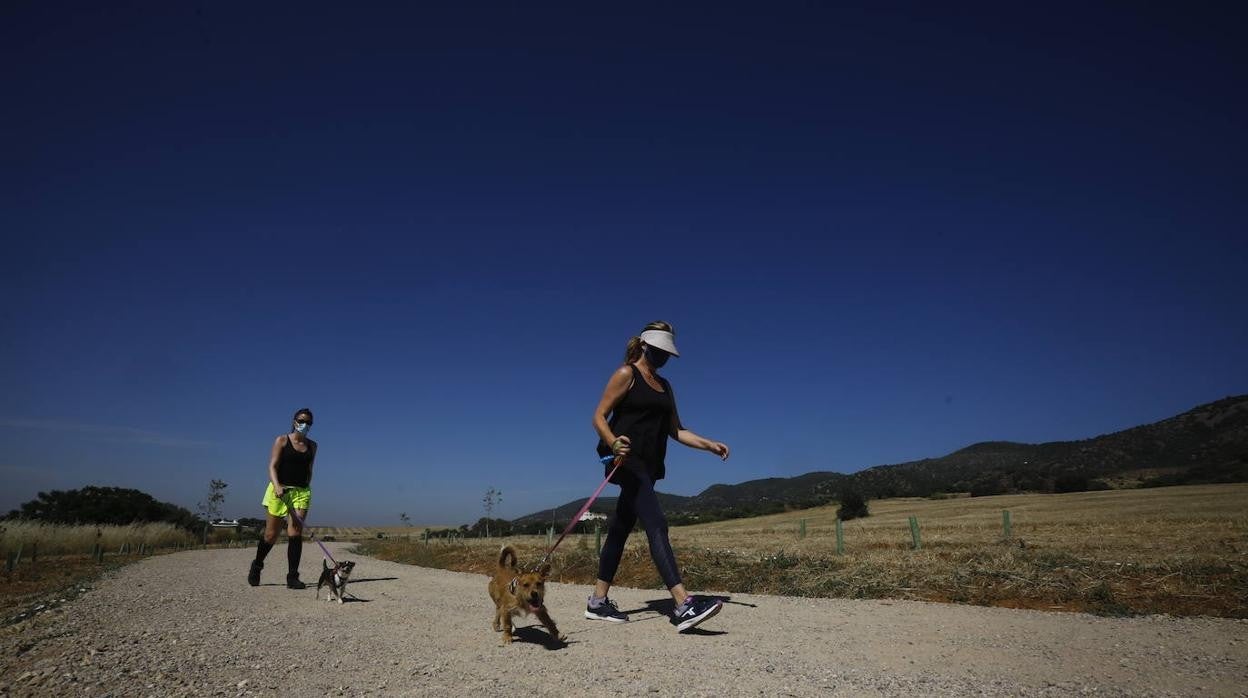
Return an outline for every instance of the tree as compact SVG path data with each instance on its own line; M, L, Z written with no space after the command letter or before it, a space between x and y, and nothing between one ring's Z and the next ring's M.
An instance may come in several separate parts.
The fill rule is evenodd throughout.
M515 533L511 523L504 519L482 517L472 525L465 529L466 534L478 537L488 536L487 530L502 536L506 536Z
M193 513L179 506L158 501L149 495L138 490L112 487L87 486L78 490L39 492L36 499L23 503L20 508L9 512L6 518L31 520L63 524L102 524L123 525L146 522L168 522L193 532L197 531L200 522Z
M857 491L849 490L842 493L840 506L837 512L837 518L843 521L869 516L868 506L865 497Z
M404 526L412 526L410 518L406 512L402 512L404 513L400 513L399 517Z
M222 509L225 499L224 491L228 485L224 481L213 479L210 483L209 494L206 500L198 504L198 511L205 519L203 537L206 545L211 522L215 518L220 518Z
M490 536L488 522L494 511L502 502L502 496L501 491L491 486L487 491L483 499L483 506L485 513L485 526L486 538Z

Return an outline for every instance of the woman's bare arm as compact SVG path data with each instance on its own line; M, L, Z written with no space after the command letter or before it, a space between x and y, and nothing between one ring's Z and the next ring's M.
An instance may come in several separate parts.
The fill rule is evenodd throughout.
M622 436L618 436L612 433L608 423L607 418L627 393L633 379L632 369L627 365L621 367L613 373L608 382L598 405L594 413L592 422L595 430L603 442L611 446L614 454L618 456L626 456L630 445L629 438Z
M270 462L268 468L269 477L274 489L274 495L280 498L283 493L283 489L278 479L277 468L283 446L283 442L284 436L280 436L275 439L271 452Z

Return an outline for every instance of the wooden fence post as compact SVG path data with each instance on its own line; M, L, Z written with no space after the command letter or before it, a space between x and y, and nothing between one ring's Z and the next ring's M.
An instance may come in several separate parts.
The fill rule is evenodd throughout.
M1009 510L1003 510L1003 528L1004 538L1009 539L1012 537L1012 533L1011 514Z
M599 557L601 554L601 529L600 525L596 520L595 525L595 545L596 553Z
M799 539L803 539L807 536L807 531L806 518L800 519L799 532Z
M14 563L15 568L20 562L22 556L23 550L23 545L19 544L17 549L15 558Z
M6 573L12 573L16 565L16 555L13 551L9 551L6 556Z
M919 524L916 516L909 516L909 523L912 536L913 545L913 549L917 550L921 549L921 542Z
M841 519L837 518L835 525L836 545L836 554L841 556L844 552L843 527Z

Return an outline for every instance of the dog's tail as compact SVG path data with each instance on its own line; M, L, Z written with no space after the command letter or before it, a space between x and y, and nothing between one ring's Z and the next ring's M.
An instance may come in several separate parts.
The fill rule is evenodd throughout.
M498 562L500 567L513 569L516 567L517 561L516 555L514 549L509 545L503 547L500 551ZM507 561L510 557L510 562Z

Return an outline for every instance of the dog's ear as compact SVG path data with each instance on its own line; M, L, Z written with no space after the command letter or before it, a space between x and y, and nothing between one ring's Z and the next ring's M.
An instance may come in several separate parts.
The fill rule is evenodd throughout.
M544 563L539 570L540 577L544 580L548 578L551 567L551 563Z

